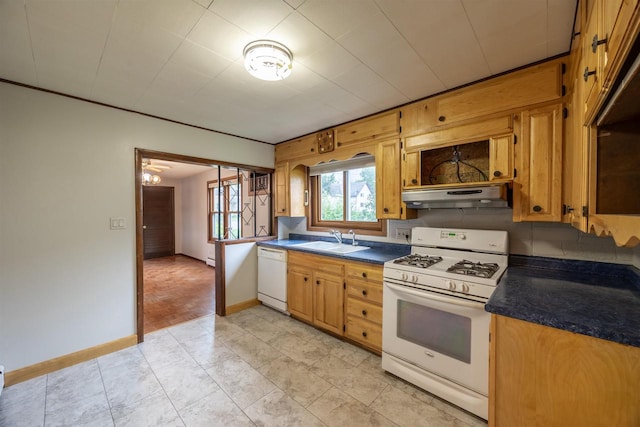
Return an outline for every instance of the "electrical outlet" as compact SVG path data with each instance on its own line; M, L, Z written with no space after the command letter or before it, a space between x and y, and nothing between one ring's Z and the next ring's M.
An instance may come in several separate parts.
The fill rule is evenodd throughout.
M409 228L397 228L396 231L396 239L404 240L408 242L410 242L411 238L411 229Z

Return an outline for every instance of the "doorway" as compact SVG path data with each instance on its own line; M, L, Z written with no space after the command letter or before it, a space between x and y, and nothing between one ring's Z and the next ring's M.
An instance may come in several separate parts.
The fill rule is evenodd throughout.
M137 338L138 342L144 342L145 324L145 262L157 260L154 258L145 261L145 219L143 213L144 192L143 179L143 159L149 159L178 163L184 166L193 165L205 166L209 168L215 168L218 181L222 178L223 170L235 171L236 175L242 175L243 182L248 182L246 203L242 203L242 215L240 220L244 223L247 218L245 214L250 215L254 220L245 230L252 230L253 235L242 234L242 238L257 236L258 230L268 236L274 228L270 197L255 189L258 182L257 177L266 175L271 176L273 169L250 166L149 150L135 148L135 197L136 219L136 264ZM175 219L174 228L176 223L189 221L189 223L198 222L200 217L206 220L210 224L203 224L205 230L197 233L193 236L196 240L200 240L200 233L205 242L207 225L212 226L211 219L207 219L206 205L202 217L197 211L193 217L185 218ZM184 248L184 242L180 243L184 236L174 239L174 249L178 254L168 258L178 259L182 258L200 263L206 268L202 255L194 255L189 252L185 252L186 257L180 256L180 249L175 249L176 245ZM259 225L263 223L255 221L255 214L256 205L262 196L268 198L260 202L261 210L266 210L267 218L266 226ZM198 185L192 193L201 194L198 189L202 184L202 194L206 203L207 185L206 181ZM215 279L215 298L224 295L224 289L220 289L221 285ZM192 206L184 203L187 196L182 190L182 196L173 196L182 198L181 205L186 206ZM225 238L220 234L214 240ZM211 239L211 232L208 244L214 243ZM200 175L196 175L196 181L200 180Z

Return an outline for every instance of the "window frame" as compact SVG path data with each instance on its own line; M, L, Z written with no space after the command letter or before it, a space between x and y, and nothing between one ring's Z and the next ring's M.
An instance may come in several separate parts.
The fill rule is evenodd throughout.
M352 230L358 234L381 236L386 236L387 232L387 220L378 218L376 222L352 221L342 220L344 221L329 221L321 219L321 201L320 180L321 175L309 176L310 199L309 216L310 216L307 227L307 231L328 231L335 229ZM347 195L348 179L348 170L343 170L343 194ZM346 217L348 210L349 197L343 197L343 208L344 216Z
M229 237L225 237L226 231L229 227L229 215L234 213L242 217L242 197L243 185L242 180L236 176L232 176L214 180L207 181L208 223L207 222L208 236L208 243L213 243L220 239L229 239ZM231 186L239 186L238 197L238 211L231 211L228 194ZM215 214L222 215L222 228L224 232L222 237L213 236L213 218ZM225 194L220 201L224 203L223 211L215 211L215 188L221 188ZM243 222L241 218L239 222L239 236L236 238L241 238L243 229ZM225 185L225 181L237 181L234 183Z

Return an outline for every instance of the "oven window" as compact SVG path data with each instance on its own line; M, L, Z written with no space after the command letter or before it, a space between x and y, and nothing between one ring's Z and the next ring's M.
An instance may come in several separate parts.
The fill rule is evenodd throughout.
M398 300L398 317L397 336L401 338L426 348L428 348L466 363L471 363L471 322L470 318L405 301Z

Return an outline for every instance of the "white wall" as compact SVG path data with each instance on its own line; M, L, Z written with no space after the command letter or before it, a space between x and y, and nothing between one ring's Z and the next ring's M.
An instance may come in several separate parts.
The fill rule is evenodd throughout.
M134 334L136 330L134 155L134 147L273 168L273 146L257 143L4 83L0 83L0 362L10 371ZM114 231L109 229L109 217L125 217L127 229ZM183 247L188 243L183 235Z
M510 242L510 253L515 254L629 264L639 265L638 260L640 251L628 248L618 248L611 237L598 237L580 232L566 224L552 223L512 222L512 209L481 208L483 209L454 209L420 210L417 219L406 221L389 221L387 238L361 236L362 239L377 241L387 241L397 243L406 243L395 238L397 228L409 228L417 226L508 230ZM289 232L307 234L327 235L327 233L311 233L306 230L306 220L302 218L279 219L279 233L284 234L279 238L286 238Z
M182 210L183 222L182 226L183 242L182 253L191 257L204 261L209 257L215 260L214 244L208 243L207 235L208 231L207 226L208 217L207 200L207 181L218 180L218 172L217 168L211 168L211 170L188 177L182 180Z

